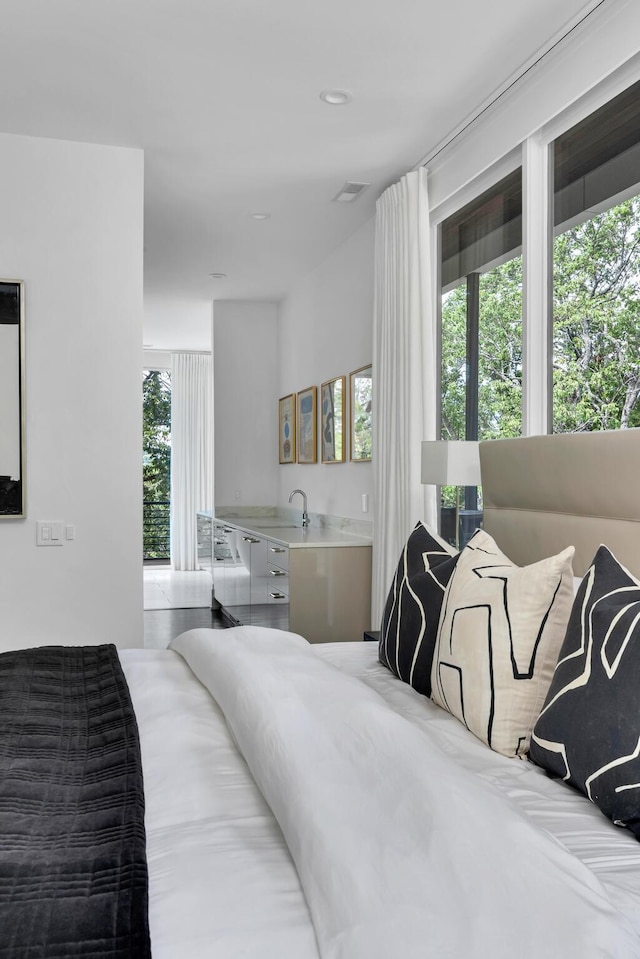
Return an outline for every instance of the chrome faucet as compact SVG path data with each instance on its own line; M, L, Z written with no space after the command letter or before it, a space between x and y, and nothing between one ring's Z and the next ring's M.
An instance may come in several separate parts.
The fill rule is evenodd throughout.
M307 495L303 490L299 489L294 489L291 493L289 497L289 503L291 503L293 498L296 493L300 494L303 498L302 528L305 528L309 526L309 516L307 510Z

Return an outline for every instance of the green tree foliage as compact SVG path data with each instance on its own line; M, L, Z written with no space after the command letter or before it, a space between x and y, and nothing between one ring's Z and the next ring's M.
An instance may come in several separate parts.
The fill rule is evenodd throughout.
M553 432L585 431L640 426L640 198L633 198L560 234L554 242L553 407ZM522 422L522 262L519 256L480 276L479 439L519 436ZM461 439L465 436L466 332L466 289L464 283L442 297L442 439Z
M478 411L479 419L479 439L489 439L520 435L522 419L522 261L519 256L480 276L479 363ZM466 285L461 284L443 298L442 321L442 439L465 439L466 341Z
M583 431L623 428L640 425L640 331L640 198L635 197L557 236L554 246L554 321L553 418L554 432Z
M151 370L143 372L143 500L148 501L168 501L170 497L171 414L171 390L170 375L168 371Z

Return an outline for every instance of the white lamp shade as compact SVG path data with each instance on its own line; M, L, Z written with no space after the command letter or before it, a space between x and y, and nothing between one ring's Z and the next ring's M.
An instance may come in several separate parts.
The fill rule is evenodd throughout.
M421 468L421 480L423 484L463 486L478 486L481 482L479 451L479 443L475 441L422 441Z

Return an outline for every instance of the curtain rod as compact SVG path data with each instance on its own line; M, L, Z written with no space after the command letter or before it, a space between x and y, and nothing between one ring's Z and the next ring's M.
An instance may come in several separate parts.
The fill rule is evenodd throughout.
M504 86L494 93L455 130L414 166L414 170L424 166L431 162L470 127L488 110L519 82L573 32L579 27L599 8L609 0L596 0L595 4L568 29L550 41L547 47L537 54L531 62L505 82Z

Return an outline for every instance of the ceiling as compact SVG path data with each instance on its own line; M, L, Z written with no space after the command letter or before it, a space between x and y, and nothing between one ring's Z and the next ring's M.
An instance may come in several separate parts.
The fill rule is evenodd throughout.
M209 303L216 299L279 299L372 215L380 192L425 156L555 36L599 0L375 0L117 0L0 0L2 31L0 66L0 131L141 148L145 151L145 293L148 303L177 300ZM347 179L372 184L354 203L331 202ZM349 105L328 106L318 96L326 88L346 89L353 95ZM145 340L154 341L153 307L147 309ZM253 220L252 213L269 213L269 219ZM227 273L227 279L212 279L210 273Z

